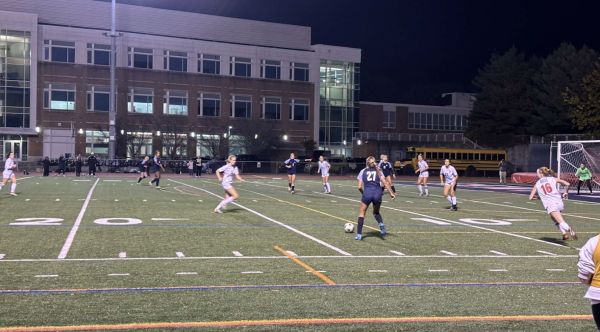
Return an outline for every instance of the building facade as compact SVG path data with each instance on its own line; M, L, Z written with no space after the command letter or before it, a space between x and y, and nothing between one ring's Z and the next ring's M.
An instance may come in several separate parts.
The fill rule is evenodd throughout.
M117 156L135 158L160 150L170 158L245 153L246 141L274 133L298 145L307 140L315 140L320 148L347 155L352 155L351 141L359 128L360 50L326 45L310 45L310 27L261 22L129 5L117 4L116 29L123 35L116 42L116 72ZM0 136L3 156L12 150L23 160L48 156L54 159L63 153L107 155L108 146L110 38L106 36L110 26L110 3L87 0L0 0Z

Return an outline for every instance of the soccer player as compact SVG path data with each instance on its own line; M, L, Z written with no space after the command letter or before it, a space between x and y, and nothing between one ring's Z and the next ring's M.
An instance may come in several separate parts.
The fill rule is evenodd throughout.
M324 156L320 156L319 158L318 167L318 173L320 172L322 177L324 189L325 189L325 194L331 194L331 190L329 182L329 171L331 166L327 161Z
M155 178L150 182L150 186L152 183L156 182L156 189L162 189L159 185L159 183L161 175L160 171L162 170L164 172L165 170L162 164L161 159L161 155L160 151L157 150L153 159L153 171L155 175Z
M420 196L423 196L423 188L424 188L426 198L429 194L428 193L427 180L428 182L429 173L428 171L429 167L427 163L424 159L422 154L419 154L418 159L418 165L419 169L416 170L415 173L420 173L418 179L418 188L420 192Z
M7 156L3 173L3 178L0 184L0 190L5 186L9 179L12 181L10 195L17 196L15 192L17 185L17 180L14 171L17 167L17 165L14 161L14 153L10 152Z
M381 155L379 164L377 165L380 169L385 177L386 181L390 184L392 191L389 193L393 192L395 195L396 191L395 188L391 179L392 171L392 165L388 160L388 156L386 155ZM385 187L382 181L381 186L382 184L381 189L383 194ZM395 173L394 172L393 177L395 181L396 177Z
M588 241L581 249L579 254L578 271L579 280L584 284L589 285L589 287L584 297L590 299L593 316L598 330L600 331L600 250L597 250L600 237L597 235L588 240Z
M288 187L288 191L291 191L291 195L295 193L295 184L296 174L297 170L296 169L300 161L299 159L295 159L295 154L291 153L289 159L284 162L285 167L287 168L288 182L289 186ZM310 159L306 159L305 161L310 161Z
M448 201L452 204L451 211L457 211L457 203L456 199L455 194L457 183L458 175L455 169L451 164L449 159L445 159L445 164L441 168L440 177L441 183L444 187L444 195Z
M578 237L574 230L569 226L562 216L561 212L564 208L563 198L568 199L568 192L570 185L567 181L557 178L553 170L549 169L546 167L541 167L536 172L539 179L536 183L530 194L529 199L532 200L537 192L547 212L551 217L557 227L562 232L563 240L567 240L569 237L568 232L575 241ZM558 185L559 183L566 186L565 192L562 197L558 189Z
M150 159L147 155L142 161L140 165L140 175L138 178L138 183L137 181L138 185L142 180L143 179L148 177L149 159Z
M358 182L358 188L362 195L358 221L356 240L362 240L362 230L364 222L364 218L367 210L370 204L373 204L373 214L380 227L382 237L386 235L386 230L381 216L379 212L382 201L382 192L380 188L380 184L383 183L385 187L390 193L392 200L394 200L396 195L392 190L384 175L377 166L376 158L369 156L366 161L367 167L360 172L357 178Z
M590 170L582 163L579 168L574 175L579 177L579 178L577 186L577 195L581 194L580 193L581 184L585 182L590 192L590 195L593 194L592 190L591 181L592 175Z
M221 185L225 192L225 198L214 210L215 213L222 213L220 209L226 209L226 205L231 202L239 198L237 191L232 187L233 176L235 175L236 178L243 183L246 181L240 177L238 168L235 166L236 160L236 156L232 155L227 158L227 164L220 168L215 172L219 181ZM223 176L220 174L223 173Z

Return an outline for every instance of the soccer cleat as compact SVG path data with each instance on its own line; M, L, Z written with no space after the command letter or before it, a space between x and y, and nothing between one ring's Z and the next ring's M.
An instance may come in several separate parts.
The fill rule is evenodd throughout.
M222 214L220 213L222 213L219 208L215 208L213 212L214 213Z
M292 189L291 194L295 194L295 193Z
M379 225L381 232L381 236L385 236L387 233L385 227L386 226L382 223L379 223Z
M354 239L357 240L361 241L362 239L362 235L361 234L357 234Z
M567 234L563 234L562 236L563 240L568 240L569 239L569 235Z
M458 206L454 205L451 207L451 211L457 211L457 207Z
M163 189L159 186L156 186L156 189L160 189L158 190Z
M573 240L578 240L578 236L575 231L571 228L569 229L569 233L570 233Z
M423 193L420 193L419 196L423 196Z
M9 194L13 196L18 196L16 193L12 192Z
M329 190L327 193L328 194L332 194Z

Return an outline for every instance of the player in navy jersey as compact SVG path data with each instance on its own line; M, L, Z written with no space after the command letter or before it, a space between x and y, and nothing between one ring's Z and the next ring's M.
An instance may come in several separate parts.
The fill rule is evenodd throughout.
M380 157L380 161L378 165L386 179L386 181L390 184L392 191L389 192L391 192L396 193L395 186L393 185L392 178L392 174L395 181L396 177L395 173L393 173L392 165L388 160L388 156L386 155L381 155ZM385 185L381 187L382 193L383 193L385 189Z
M161 161L161 155L160 151L157 150L153 159L153 171L155 175L155 178L150 182L150 186L151 184L156 182L156 188L159 189L163 189L159 186L159 182L161 177L161 172L159 171L165 171Z
M288 190L289 192L290 190L293 195L295 192L295 182L297 170L297 167L300 161L299 159L295 159L295 154L291 153L289 159L284 162L285 167L287 168L288 182ZM310 161L310 159L306 159L305 161Z
M143 179L148 177L149 159L150 159L147 155L142 161L140 165L140 176L137 183L139 184L142 180Z
M362 230L364 222L364 218L367 210L370 204L373 204L373 214L380 227L382 237L386 235L386 230L381 216L379 212L382 201L382 192L380 188L380 183L383 183L386 188L390 193L392 200L395 200L396 195L392 190L384 175L377 166L377 163L374 157L371 156L366 159L367 167L360 172L357 178L358 182L358 188L362 195L358 221L356 240L362 240Z

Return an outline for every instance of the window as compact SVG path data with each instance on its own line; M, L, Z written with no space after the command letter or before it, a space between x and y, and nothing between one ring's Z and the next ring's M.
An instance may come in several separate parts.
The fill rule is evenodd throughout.
M201 116L220 117L220 103L221 95L212 93L198 93L198 115Z
M469 153L468 156L468 160L476 160L474 158L474 154L473 153Z
M128 112L132 113L153 114L153 89L139 89L130 89L128 96Z
M75 110L75 84L68 84L46 83L44 86L44 105L43 105L45 109L63 110Z
M309 81L309 64L299 63L290 63L290 79L294 81Z
M410 129L414 129L415 123L415 113L409 113L408 128Z
M107 112L109 111L110 87L88 86L87 91L87 111L94 111Z
M44 40L44 60L47 61L58 62L71 63L75 62L75 42L70 42L51 40Z
M172 71L187 72L187 53L181 52L170 51L164 50L164 69L167 70Z
M87 63L94 65L106 65L106 66L110 65L110 54L111 46L109 45L95 44L87 43Z
M438 159L438 154L437 152L433 152L431 158L432 159Z
M394 110L384 110L383 113L383 128L395 128L396 126L396 111Z
M459 115L443 114L423 113L409 112L408 117L408 129L415 129L437 130L456 131L462 131L466 130L466 116Z
M130 47L128 49L128 67L149 69L153 68L153 49L134 48Z
M261 100L261 118L264 119L281 120L281 98L267 97L263 97Z
M276 79L281 79L281 61L261 60L260 75L261 78Z
M241 118L251 118L251 111L252 97L250 96L232 95L230 102L230 117Z
M198 67L198 72L209 74L220 74L220 56L218 55L203 54L199 54Z
M301 99L290 99L290 120L295 121L309 121L309 100Z
M183 91L170 91L166 90L164 96L164 101L163 108L164 114L173 115L188 115L187 108L187 92Z
M108 153L109 140L107 132L100 131L86 130L86 154L93 152L98 155L107 155Z
M505 154L499 154L498 157L499 160L506 160Z
M230 60L230 75L234 76L247 77L251 77L251 59L249 58L231 57Z
M187 156L187 134L173 133L164 133L162 136L162 141L163 149L162 153L165 158L174 159L179 159Z
M127 132L127 158L134 159L139 159L145 156L152 156L154 153L152 149L152 144L153 136L151 132Z

